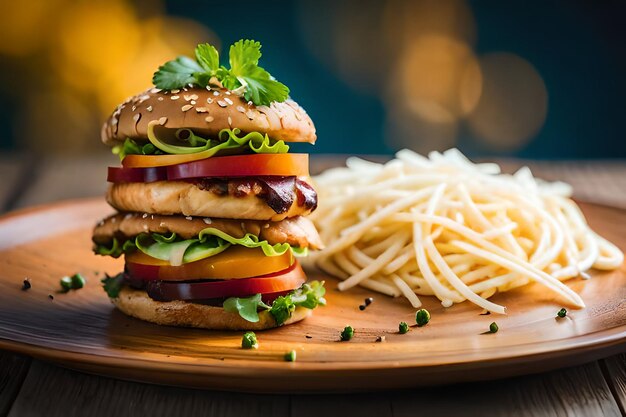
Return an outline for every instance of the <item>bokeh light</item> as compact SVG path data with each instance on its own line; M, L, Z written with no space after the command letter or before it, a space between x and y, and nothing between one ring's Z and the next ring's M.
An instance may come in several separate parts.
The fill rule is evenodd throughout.
M98 139L99 125L122 100L149 87L153 73L158 66L178 55L191 53L198 42L210 42L219 47L220 43L216 35L205 26L193 20L162 15L165 8L158 2L151 2L150 8L138 9L139 4L127 0L81 1L48 0L31 2L3 2L4 13L0 33L0 54L20 54L22 59L14 62L18 67L17 75L24 80L38 79L36 86L26 82L27 87L12 98L17 104L16 127L15 136L21 145L39 151L78 152L82 150L99 148ZM28 136L22 134L23 126L29 126ZM54 132L56 140L50 140L50 132ZM8 89L7 94L17 93Z
M484 79L481 97L475 109L470 115L468 120L470 128L477 138L494 151L513 151L521 148L534 136L543 125L546 119L548 104L548 97L545 85L541 77L533 66L527 61L516 55L508 53L495 53L484 56L480 60L481 69Z
M364 109L382 120L370 126L385 128L378 141L387 143L371 149L396 149L406 147L422 152L441 150L458 145L461 138L475 149L493 152L512 152L523 149L539 132L547 118L548 94L543 79L532 63L519 56L504 52L479 55L475 46L478 35L477 24L468 0L388 0L376 2L317 0L298 0L292 10L294 31L300 34L299 43L307 56L320 63L320 69L355 91L357 96L375 103L354 112L358 115ZM11 84L0 85L6 103L11 106L15 143L36 150L67 152L98 149L99 125L120 101L150 86L152 74L159 65L180 54L190 55L198 42L209 42L221 47L220 39L208 26L192 18L168 16L163 0L145 2L128 0L39 0L31 2L0 1L0 56L6 61L5 70L13 76ZM51 125L58 139L50 141ZM23 128L29 126L28 138L24 138Z

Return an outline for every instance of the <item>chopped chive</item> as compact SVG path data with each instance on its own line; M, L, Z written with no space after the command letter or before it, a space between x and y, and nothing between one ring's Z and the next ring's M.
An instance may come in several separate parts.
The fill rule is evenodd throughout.
M83 288L86 282L85 278L79 273L77 273L71 276L71 288L74 289L78 289Z
M567 310L565 308L561 308L557 313L557 316L560 318L564 318L567 314Z
M294 350L292 350L290 351L284 355L284 360L290 362L295 362L296 360L296 351Z
M259 346L256 336L254 332L247 332L243 335L242 340L242 348L247 349L257 349Z
M498 324L497 326L496 322L492 322L489 327L489 333L497 333L499 329Z
M425 309L421 309L416 312L415 320L419 328L425 325L429 322L431 317L429 312Z
M354 329L350 326L346 326L341 333L341 340L343 341L347 341L351 340L354 334Z
M22 287L22 291L26 291L30 289L32 285L31 284L29 278L25 278L23 281Z
M66 292L70 291L72 288L72 280L69 276L65 276L60 279L60 285L63 291Z
M405 322L400 322L399 325L399 332L400 334L404 334L408 333L409 329L409 327L407 323Z

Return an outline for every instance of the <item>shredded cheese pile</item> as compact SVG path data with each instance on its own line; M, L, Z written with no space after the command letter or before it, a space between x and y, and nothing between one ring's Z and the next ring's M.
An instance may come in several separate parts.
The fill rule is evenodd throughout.
M358 158L349 158L344 168L330 169L314 179L319 193L320 206L311 217L328 247L311 258L321 269L342 279L338 286L341 291L358 285L392 296L405 296L416 309L421 305L418 295L436 296L445 307L468 300L488 311L505 314L505 307L488 300L492 295L535 282L553 291L574 307L584 307L582 297L561 282L577 276L589 277L585 272L591 268L605 270L616 269L623 263L624 255L617 247L591 230L578 206L570 198L571 186L560 182L548 183L533 177L530 170L524 167L512 175L501 174L500 167L493 163L474 164L455 148L442 153L432 152L427 158L408 150L397 152L396 158L385 164L372 163Z

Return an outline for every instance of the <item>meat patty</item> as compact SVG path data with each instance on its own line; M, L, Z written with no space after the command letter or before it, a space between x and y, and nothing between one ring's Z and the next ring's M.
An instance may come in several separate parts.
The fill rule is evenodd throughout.
M141 233L153 232L161 234L174 233L185 239L195 238L202 229L213 227L236 238L241 238L247 233L253 234L273 245L279 243L288 243L293 246L314 249L321 249L323 245L313 223L308 219L300 216L286 219L276 222L249 220L239 220L215 218L190 217L135 213L118 213L102 220L94 229L92 239L97 244L110 245L114 237L123 242Z
M204 179L193 181L160 181L148 183L115 183L110 186L107 193L107 200L112 206L120 211L124 211L157 214L182 214L186 216L192 216L279 221L286 218L310 214L317 207L317 196L314 190L304 179L293 177L256 177L254 178Z

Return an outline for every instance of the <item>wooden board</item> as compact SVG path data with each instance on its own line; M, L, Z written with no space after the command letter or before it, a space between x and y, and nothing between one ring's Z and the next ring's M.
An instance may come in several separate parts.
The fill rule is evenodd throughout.
M127 317L112 308L98 281L104 272L115 273L122 269L122 261L91 254L90 231L96 220L112 211L100 200L79 200L24 211L4 217L0 225L0 347L56 362L75 369L127 379L175 385L231 390L266 392L327 392L384 389L488 379L542 371L589 361L626 350L626 265L616 272L595 274L590 281L576 280L568 282L586 301L587 309L570 311L566 319L556 319L555 314L562 305L541 287L534 286L495 296L495 301L507 305L508 316L481 316L477 308L467 303L445 309L433 299L424 298L425 307L432 313L431 324L402 335L396 333L399 321L412 322L415 310L402 299L393 299L361 289L343 293L335 290L336 281L312 270L309 276L328 281L328 306L317 310L312 317L298 324L258 333L260 347L257 351L240 349L241 332L219 332L158 326ZM624 230L626 212L600 206L582 205L592 226L623 249L626 245ZM57 293L60 277L82 272L89 281L84 289L66 294ZM339 342L339 333L347 323L357 330L351 342ZM298 360L294 363L283 362L283 354L292 349L297 350ZM482 334L493 320L501 327L497 334ZM375 298L374 303L363 312L358 307L368 295ZM27 276L32 281L31 291L21 291L22 280ZM376 343L377 336L386 336L386 342Z

